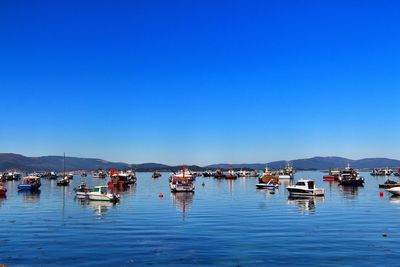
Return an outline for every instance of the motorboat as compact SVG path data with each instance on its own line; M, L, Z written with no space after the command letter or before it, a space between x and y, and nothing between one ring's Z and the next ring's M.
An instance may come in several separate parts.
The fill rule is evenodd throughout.
M8 181L17 181L21 179L22 178L22 174L18 172L14 171L8 171L10 172L6 172L3 176L4 179Z
M331 169L330 171L329 169L329 174L324 176L323 175L323 180L326 181L338 181L340 174L340 170L338 169Z
M369 174L372 176L391 176L393 174L393 170L389 169L390 168L380 169L376 168Z
M382 184L379 184L379 188L385 188L400 187L400 183L399 181L395 181L388 179Z
M134 170L127 170L126 172L128 176L128 184L135 184L137 180L136 173L136 171Z
M89 192L87 193L89 200L100 201L105 201L118 202L120 199L120 195L118 194L114 194L109 192L107 186L95 186L92 192Z
M156 171L152 174L152 178L158 178L162 176L162 174L160 172Z
M225 175L221 169L217 169L214 174L214 178L225 178Z
M302 179L298 180L295 185L292 185L285 188L289 191L289 196L323 196L324 194L324 189L322 188L317 188L316 189L314 180Z
M396 196L400 196L400 186L396 186L398 187L394 187L385 189L386 191Z
M181 171L177 173L170 176L169 181L169 185L172 193L173 192L194 192L195 188L193 178L191 174L186 172L186 170L184 166Z
M5 197L6 195L7 189L0 180L0 197Z
M210 170L208 170L202 173L203 175L203 177L212 177L213 176L213 172Z
M237 179L237 175L233 169L231 169L225 174L225 178L228 179Z
M103 179L107 177L107 173L101 169L99 169L93 173L93 178L96 178Z
M260 183L256 184L256 187L259 189L275 189L279 188L279 184L275 183L271 181L267 182L269 183Z
M88 197L88 193L93 191L93 189L89 188L86 183L82 182L78 187L74 188L75 194L76 192L76 197L81 198L86 198Z
M340 185L347 186L363 186L364 182L364 178L358 175L360 174L354 169L349 167L351 166L348 163L348 166L343 170L342 170L340 175L338 179Z
M34 191L39 189L41 185L40 178L40 177L32 175L24 177L22 183L18 185L18 189L21 190L27 190Z
M83 172L81 173L81 177L87 177L87 173Z
M279 184L279 178L276 174L276 173L269 170L268 167L266 167L263 173L259 178L259 183L266 183L270 182L274 183Z
M293 167L288 161L284 169L279 170L277 173L278 178L281 179L289 179L289 180L294 178L294 174L295 172Z
M136 182L136 177L132 178L132 176L130 173L122 171L119 171L115 169L111 169L109 175L111 179L108 183L109 188L116 188L123 189L129 187L129 185ZM135 179L134 180L132 183L131 179Z
M57 181L57 185L60 186L68 186L70 182L70 179L66 176L64 176L64 177Z

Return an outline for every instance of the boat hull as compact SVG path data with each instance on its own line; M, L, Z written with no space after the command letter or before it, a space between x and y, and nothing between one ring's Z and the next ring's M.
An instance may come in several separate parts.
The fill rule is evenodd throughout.
M279 185L278 184L266 183L258 183L260 184L256 184L256 187L260 189L275 189L279 187Z
M88 198L89 200L98 201L113 201L115 202L119 200L119 199L114 196L108 195L109 194L105 195L89 194L88 193Z
M18 185L18 190L23 191L34 191L39 189L41 185L40 183L38 184L22 184Z
M323 180L326 181L338 181L338 178L340 178L336 175L325 175L327 176L323 176Z
M394 187L392 188L386 189L386 191L394 195L399 196L400 196L400 187Z
M171 184L170 182L170 186L171 192L194 192L195 188L193 185L181 185Z
M324 194L324 190L322 189L308 189L310 190L305 189L289 188L286 189L289 191L289 196L323 196Z

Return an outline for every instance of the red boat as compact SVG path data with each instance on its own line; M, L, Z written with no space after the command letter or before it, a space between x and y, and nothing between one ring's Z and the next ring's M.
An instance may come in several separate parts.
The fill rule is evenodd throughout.
M329 171L329 175L327 175L323 176L323 180L326 181L338 181L338 179L340 175L340 170L336 169L335 170L331 170Z
M109 173L109 175L111 179L112 180L108 182L108 187L111 189L115 189L113 188L119 189L123 189L129 187L130 182L129 180L129 176L127 173L123 172L119 172L118 170L114 169L112 169Z
M4 187L1 181L0 182L0 197L5 197L6 195L7 190L5 186Z

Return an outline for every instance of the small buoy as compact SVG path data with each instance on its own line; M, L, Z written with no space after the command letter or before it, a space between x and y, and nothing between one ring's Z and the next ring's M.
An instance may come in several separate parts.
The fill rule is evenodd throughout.
M380 192L380 196L381 198L385 195L384 194L383 192Z
M382 235L383 237L387 237L389 235L387 233L383 233Z
M202 186L205 186L205 183L203 181Z
M163 198L164 197L162 193L160 193L159 196L159 198Z

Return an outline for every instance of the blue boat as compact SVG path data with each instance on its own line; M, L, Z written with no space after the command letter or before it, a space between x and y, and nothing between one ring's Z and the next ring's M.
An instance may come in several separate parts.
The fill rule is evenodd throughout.
M36 176L27 176L26 178L25 176L22 183L18 185L18 189L20 190L24 190L35 191L39 189L41 185L40 178Z

